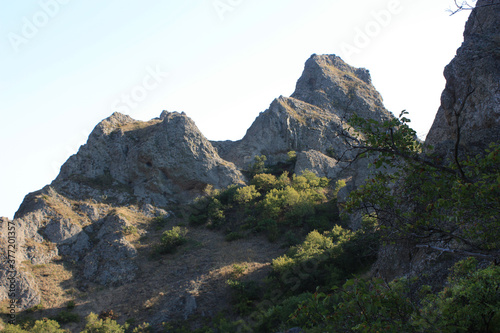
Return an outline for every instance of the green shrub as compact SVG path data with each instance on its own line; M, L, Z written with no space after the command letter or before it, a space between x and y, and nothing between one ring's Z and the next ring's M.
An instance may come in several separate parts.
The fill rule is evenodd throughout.
M132 330L132 333L149 333L153 332L153 329L149 323L143 323L136 327Z
M32 313L38 311L40 311L44 309L44 307L43 303L39 303L39 304L27 309L26 312L28 313Z
M256 227L256 230L261 232L265 232L267 235L269 241L272 242L276 241L279 235L279 230L277 222L274 219L270 218L264 218L266 219L259 220L259 221Z
M75 308L76 306L76 304L74 300L71 300L67 302L66 306L68 310L71 310Z
M237 189L235 194L234 199L238 204L246 204L256 199L262 195L257 191L257 190L255 185L252 185L243 187Z
M457 331L480 332L500 332L500 266L492 265L484 269L477 269L477 259L469 258L459 262L453 267L452 272L448 278L448 285L436 295L429 295L425 300L425 305L422 312L425 318L419 322L425 329L438 328L445 332Z
M60 328L60 327L59 323L53 320L36 320L35 324L31 330L29 331L32 333L66 333L67 331Z
M265 193L277 187L278 183L277 177L271 174L261 173L260 174L256 174L252 179L250 183L250 184L255 186L256 189L262 193Z
M391 172L374 171L372 177L366 183L350 193L346 205L347 211L361 211L366 212L368 207L371 215L377 219L386 241L400 241L406 239L416 243L421 242L426 244L445 241L451 251L472 251L476 254L499 258L497 252L500 247L500 200L500 143L492 143L482 154L472 156L457 139L456 149L452 150L450 159L432 153L432 148L419 141L414 130L409 127L410 120L404 116L408 113L404 110L399 117L380 122L354 115L350 122L364 137L357 136L359 145L352 147L360 152L358 157L373 156L373 168L381 170L391 170Z
M237 191L240 187L236 185L230 185L224 189L217 191L215 197L217 197L219 201L220 200L221 204L225 206L229 206L234 203L235 199L235 194L236 196Z
M310 299L312 294L310 293L305 293L289 297L285 299L278 304L273 306L268 309L263 313L263 317L261 321L258 325L256 329L259 332L273 332L278 330L282 331L286 331L290 324L289 323L291 315L296 311L299 306Z
M230 279L225 283L231 288L232 292L232 301L234 306L238 313L243 315L247 314L254 308L256 301L260 299L261 295L261 289L258 284L254 281L245 281L245 282L234 279Z
M254 162L250 167L249 172L251 176L267 172L267 168L265 167L265 163L267 159L268 158L264 155L259 155L261 156L255 156L254 158Z
M123 232L124 235L130 235L134 234L134 235L138 233L138 231L137 227L133 226L128 226L124 227L122 232Z
M375 258L378 240L368 228L359 230L355 232L337 225L330 231L322 233L315 231L310 232L302 243L291 248L286 255L274 259L272 263L272 278L284 292L301 292L314 291L318 285L324 288L338 286L353 274L367 269Z
M64 324L72 322L79 322L80 320L80 316L77 314L70 311L64 310L60 312L57 315L52 318L53 319L62 324Z
M161 238L159 252L162 253L171 253L175 252L177 248L187 242L186 236L188 232L187 228L176 226L171 229L164 232Z
M208 222L209 226L213 228L217 228L221 226L225 221L224 207L220 201L220 200L216 198L212 198L208 206L208 213L207 211Z
M244 238L244 237L245 236L238 232L231 232L225 236L225 240L228 242L229 242Z
M3 330L2 329L2 333L29 333L29 331L22 329L19 325L7 324Z
M66 333L69 331L61 329L59 324L57 321L44 319L45 320L39 320L35 321L32 327L24 329L19 324L17 325L7 324L1 332L10 333Z
M94 313L90 313L86 318L86 324L84 329L81 333L125 333L125 327L121 326L114 320L108 318L104 320L98 318L98 315Z
M389 283L377 278L367 280L355 278L347 281L341 288L331 295L321 292L316 292L307 300L300 305L291 318L291 322L302 327L313 328L309 332L353 332L357 331L366 332L415 332L411 319L416 307L408 296L411 282L405 279L395 280Z
M154 226L155 230L160 230L166 226L168 222L168 216L166 215L161 215L151 219L151 224Z

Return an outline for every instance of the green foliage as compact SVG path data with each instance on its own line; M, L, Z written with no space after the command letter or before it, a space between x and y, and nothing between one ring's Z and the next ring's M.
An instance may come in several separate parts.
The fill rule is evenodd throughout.
M32 307L27 309L26 311L27 313L31 313L43 310L44 308L44 307L43 303L40 303Z
M178 247L186 243L187 241L186 237L188 230L183 227L175 226L169 230L165 231L162 235L159 248L159 253L174 253Z
M60 312L55 316L52 319L58 322L59 323L64 324L72 322L79 322L80 320L80 316L77 314L67 310L64 310Z
M476 259L468 258L456 264L448 279L448 285L437 294L430 293L430 287L422 286L421 300L415 292L416 279L409 280L402 278L387 282L379 278L366 279L356 278L349 280L340 288L334 287L330 293L318 291L304 300L294 311L288 324L308 328L308 332L435 332L500 332L500 267L492 265L484 269L478 269ZM278 322L284 322L283 313L272 327L278 327Z
M296 151L289 151L287 154L288 158L288 162L291 163L295 163L297 159L297 155Z
M38 320L34 323L36 324L31 328L30 333L64 333L68 331L61 329L59 323L53 320Z
M353 332L357 331L366 332L415 332L411 320L415 307L409 296L409 287L411 282L405 279L400 279L387 283L381 279L375 278L369 280L356 278L347 281L340 289L334 289L334 293L328 294L321 292L316 292L296 310L291 319L293 324L309 328L316 328L310 332Z
M214 227L218 227L223 224L225 220L224 207L221 202L218 198L213 198L209 204L207 208L207 212L208 222L210 226Z
M387 241L409 239L416 243L422 238L426 244L448 244L444 251L473 254L483 258L497 259L500 246L500 144L492 144L484 154L477 156L456 155L455 159L448 163L431 154L417 138L403 112L399 118L381 122L354 117L350 123L359 133L348 138L360 152L360 157L371 155L376 175L352 193L345 207L352 211L364 212L363 226L356 231L345 228L339 218L335 197L346 181L340 180L332 187L327 179L308 171L300 174L256 172L263 169L265 160L259 159L249 186L232 189L233 192L215 191L197 203L196 212L209 225L219 218L218 228L227 228L229 234L246 230L266 233L271 242L280 238L292 246L286 254L273 261L264 297L257 286L248 285L237 272L227 281L233 291L233 305L239 314L261 318L253 325L226 321L228 331L243 330L264 332L283 331L295 325L310 332L500 332L500 267L479 265L475 259L467 259L455 265L443 290L437 291L415 279L400 278L389 282L378 278L360 278L355 275L364 273L375 259L381 235ZM301 242L300 233L309 232Z
M364 269L375 259L378 242L376 233L368 226L355 232L341 227L337 225L330 231L322 233L315 231L310 232L302 243L291 248L287 254L272 261L273 272L271 276L275 282L283 291L297 293L313 291L319 286L327 288L342 284L351 275Z
M262 173L260 174L256 174L252 179L250 183L255 189L262 193L266 193L269 191L278 187L278 181L275 175Z
M136 327L132 330L132 333L152 333L153 331L153 329L149 323L143 323Z
M246 266L242 266L238 264L233 264L232 269L233 267L233 270L231 274L232 278L235 279L239 278L244 275L244 274L248 267Z
M86 324L84 329L82 333L125 333L125 326L119 325L116 321L109 318L104 319L99 319L97 314L91 312L86 318Z
M244 315L250 313L254 308L255 302L260 299L261 295L261 290L258 284L254 281L242 281L235 279L230 279L225 283L231 288L232 292L232 302L234 307L238 313Z
M255 156L254 158L254 162L250 167L249 172L251 176L267 172L267 168L265 167L265 163L267 159L268 158L264 155L259 155L261 156Z
M139 232L138 231L137 227L133 226L125 226L122 231L124 235L135 235Z
M244 238L244 237L245 236L238 232L231 232L225 236L225 240L228 242L230 242Z
M288 328L290 315L294 313L301 304L309 300L312 294L310 293L304 293L298 295L289 297L280 302L276 305L272 306L263 313L262 317L262 321L256 326L256 331L261 332L271 332L279 330L284 331Z
M500 144L493 144L481 155L456 158L447 165L440 158L424 152L424 146L416 139L415 132L408 125L408 120L403 112L399 119L393 119L380 123L355 117L352 124L363 133L364 138L358 148L366 155L375 155L374 167L378 169L391 168L395 172L389 173L379 172L361 188L351 193L347 208L352 211L362 209L377 219L387 240L406 238L414 240L424 238L426 242L443 240L449 243L451 239L456 247L467 248L481 254L488 255L500 248L500 150Z
M274 175L265 173L256 174L250 181L250 185L241 187L231 186L222 190L209 189L206 196L197 199L190 207L189 223L193 225L205 225L210 228L226 230L228 239L236 239L245 236L242 230L261 232L265 233L270 241L275 241L286 232L286 227L302 228L308 231L315 229L325 230L330 228L339 215L335 200L327 195L331 192L328 179L318 177L312 172L306 171L299 175L291 175L285 171L278 178Z
M68 310L71 310L75 308L76 306L76 304L74 300L71 300L67 302L66 306Z
M249 186L241 187L236 190L236 193L234 199L238 204L246 204L253 201L262 195L257 191L257 190L255 185L251 185Z
M60 328L59 323L54 320L45 319L41 320L37 320L29 327L23 327L19 324L15 325L9 324L6 325L2 332L9 333L67 333L68 331ZM27 326L26 324L22 326Z
M8 324L7 324L3 330L0 332L7 333L29 333L29 331L25 330L18 325Z
M151 225L158 231L162 229L167 225L168 221L168 216L164 215L160 215L151 219Z
M431 294L425 300L422 312L424 318L418 322L426 329L437 327L444 332L468 331L485 332L500 332L500 266L492 265L484 269L477 269L477 259L469 258L456 263L448 279L448 286L442 291L436 295Z

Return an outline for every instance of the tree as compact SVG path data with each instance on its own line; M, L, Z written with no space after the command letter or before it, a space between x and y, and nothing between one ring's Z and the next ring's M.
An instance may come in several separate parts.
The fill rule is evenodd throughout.
M357 134L343 134L357 153L357 158L370 155L374 157L373 165L377 170L375 176L367 181L365 185L352 192L346 206L349 211L360 210L378 221L386 240L391 241L406 239L412 241L416 246L498 260L500 244L500 145L493 143L482 155L460 157L457 144L452 161L446 161L441 157L430 153L432 147L426 146L417 139L415 131L408 126L410 120L404 116L408 113L403 111L399 118L379 122L354 116L350 124L357 130ZM437 241L445 246L435 246ZM457 134L457 142L460 138Z
M98 315L94 313L90 313L86 318L86 324L84 329L82 333L125 333L125 328L117 323L116 321L109 318L104 319L99 319Z
M500 5L499 3L490 3L479 6L475 6L471 3L477 2L477 0L467 1L460 1L454 0L455 8L450 8L448 11L450 12L450 16L462 11L467 10L472 10L475 8L489 7L490 6Z
M258 156L258 155L254 157L254 163L250 166L250 170L249 171L251 175L252 176L263 173L265 173L267 170L265 166L265 161L266 163L267 157L264 155L262 155Z

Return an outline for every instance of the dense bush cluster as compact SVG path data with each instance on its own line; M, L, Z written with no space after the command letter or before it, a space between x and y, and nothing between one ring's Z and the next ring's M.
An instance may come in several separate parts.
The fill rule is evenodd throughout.
M324 231L331 227L339 215L335 199L328 179L319 177L307 170L300 175L291 175L286 171L277 176L270 173L259 173L254 175L249 185L241 187L231 186L223 190L208 189L208 195L200 198L192 205L189 220L192 225L205 225L214 229L222 229L228 234L239 235L243 233L264 232L272 242L276 240L280 234L295 228L307 231L316 229Z
M470 258L458 262L454 267L445 289L435 294L430 292L429 286L421 286L419 296L412 295L411 291L417 280L402 278L388 282L379 278L365 279L358 278L349 280L340 288L335 288L329 293L317 292L301 303L289 319L291 325L303 327L309 332L424 332L500 332L500 267L493 265L483 269L477 269L475 259Z
M318 286L326 290L344 283L347 278L352 277L352 274L363 272L374 261L378 245L377 233L373 230L373 226L367 224L361 229L354 231L336 225L332 230L321 233L314 231L310 232L301 244L291 247L287 254L274 260L272 264L273 270L271 277L282 290L288 294L294 295L304 292L314 292Z

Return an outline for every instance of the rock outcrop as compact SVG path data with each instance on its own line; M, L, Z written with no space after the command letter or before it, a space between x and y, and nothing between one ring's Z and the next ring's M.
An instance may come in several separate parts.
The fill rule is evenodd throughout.
M190 194L198 194L209 184L219 188L242 182L242 175L233 164L221 159L212 145L200 132L192 120L182 113L164 111L161 116L148 122L136 121L128 116L116 113L101 122L90 135L87 143L62 166L60 173L52 185L73 198L85 196L99 200L100 196L112 197L117 203L124 204L131 201L138 201L153 204L157 206L165 206L180 199L187 199Z
M441 97L441 104L433 124L426 138L426 143L430 144L442 151L451 150L459 134L461 149L475 153L482 150L491 142L500 140L500 0L478 0L476 8L472 11L465 27L464 40L455 57L445 68L444 73L446 80L446 85Z

